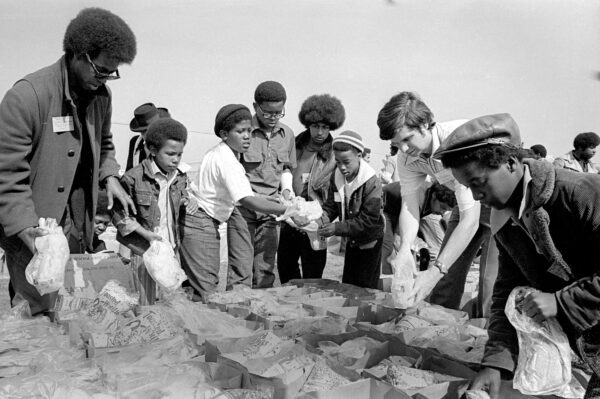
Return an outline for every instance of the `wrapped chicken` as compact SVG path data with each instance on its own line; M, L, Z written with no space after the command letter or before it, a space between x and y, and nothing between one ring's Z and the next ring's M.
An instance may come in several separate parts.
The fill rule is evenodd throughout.
M394 306L401 309L406 309L414 305L415 299L412 292L416 274L416 267L414 263L407 262L394 251L392 255L393 259L391 262L394 272L392 280L391 289Z
M292 219L295 226L303 226L318 219L322 216L322 209L320 203L317 201L307 201L301 197L295 197L289 202L291 206L285 214L276 219L279 220L286 220Z
M70 254L68 242L61 228L54 218L39 218L39 227L49 231L47 235L35 238L35 245L36 251L28 265L25 272L27 281L35 287L41 295L43 295L57 291L64 285L65 266L69 259Z
M172 247L168 241L153 240L150 244L149 248L143 255L143 262L152 278L162 287L168 291L174 290L180 287L181 283L187 278L176 257Z

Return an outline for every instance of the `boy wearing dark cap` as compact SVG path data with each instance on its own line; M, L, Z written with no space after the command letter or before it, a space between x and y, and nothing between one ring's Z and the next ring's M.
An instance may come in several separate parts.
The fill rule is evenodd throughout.
M149 304L154 303L156 287L154 282L147 272L140 256L149 248L151 240L167 241L176 250L180 242L178 221L181 207L188 205L190 213L195 210L196 203L189 200L186 189L188 176L179 169L179 165L184 147L187 141L187 130L183 124L170 118L157 119L150 125L146 134L146 146L150 152L149 157L125 173L121 179L121 184L136 205L137 214L129 217L117 203L113 210L113 222L118 231L117 240L134 252L130 263L135 268Z
M292 178L292 171L296 166L296 156L293 130L279 121L285 114L286 91L280 83L273 81L266 81L257 86L254 96L254 108L255 114L252 120L252 129L249 149L240 156L240 161L246 171L246 175L256 196L268 198L277 201L280 195L286 199L293 197ZM230 270L239 277L238 281L231 281L232 284L245 284L260 288L272 287L275 279L274 271L276 254L278 245L278 223L270 215L252 210L240 204L239 208L240 214L233 214L228 223L229 263Z
M384 229L384 220L381 213L382 201L382 188L381 183L374 169L361 158L364 147L361 136L353 131L345 131L333 139L333 149L337 167L332 176L328 195L323 207L323 215L319 222L319 234L326 237L335 235L347 237L342 282L368 288L377 288L378 280L380 275L381 253ZM332 221L339 217L339 222Z
M500 378L512 378L519 349L516 333L504 312L508 296L515 287L528 286L540 291L524 297L518 305L527 316L540 323L549 318L556 318L569 339L572 347L594 371L585 398L600 398L600 264L593 254L600 243L600 176L553 168L548 162L521 158L519 128L509 114L495 114L474 119L455 130L435 154L460 182L471 189L476 199L492 207L491 226L499 251L499 272L494 288L489 328L489 338L482 363L484 367L472 383L472 389L487 389L492 399L499 399Z

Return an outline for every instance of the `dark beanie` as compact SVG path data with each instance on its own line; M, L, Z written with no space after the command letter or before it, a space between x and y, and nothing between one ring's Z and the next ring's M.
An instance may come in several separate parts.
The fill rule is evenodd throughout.
M228 119L232 118L241 113L244 117L243 119L250 120L252 119L252 115L249 109L245 106L241 104L229 104L222 107L218 112L215 119L214 133L218 136L221 130L224 130L223 127Z

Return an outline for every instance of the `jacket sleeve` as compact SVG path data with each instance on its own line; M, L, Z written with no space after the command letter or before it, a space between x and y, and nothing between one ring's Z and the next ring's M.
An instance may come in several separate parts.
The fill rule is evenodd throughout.
M558 315L559 320L566 318L575 328L580 333L595 326L600 323L600 268L597 261L590 259L590 265L576 265L578 270L590 270L589 275L578 280L558 291L555 295L559 304ZM569 207L572 215L587 237L593 237L593 241L600 245L600 189L596 179L581 179L575 186L571 199L575 202Z
M123 207L120 201L117 200L113 202L112 216L112 220L119 233L124 237L129 235L137 229L140 225L134 217L125 215ZM128 195L129 195L134 199L133 190L134 181L130 176L124 175L120 181L121 185Z
M380 223L382 204L382 186L378 176L372 176L364 185L363 196L358 214L341 222L336 223L335 231L337 235L352 237L359 237L364 235L365 231L371 231L376 228Z
M99 172L98 180L103 183L107 177L114 176L119 176L120 167L116 159L116 155L111 128L112 106L112 102L109 100L101 129L100 157Z
M323 211L323 216L322 216L319 224L322 225L330 222L336 219L339 215L339 208L335 201L335 194L336 190L335 179L335 169L334 172L331 174L330 183L328 190L327 198L322 205Z
M41 130L39 118L39 108L38 99L30 83L21 80L7 92L0 106L0 224L8 237L14 235L26 228L38 225L38 218L33 201L30 184L31 170L29 159L33 151L34 132Z
M505 314L505 307L509 296L513 289L518 286L526 286L530 285L507 251L497 239L496 241L499 252L499 266L498 275L493 290L489 324L488 330L489 338L485 348L482 365L501 369L513 374L517 362L519 349L516 331L508 319Z

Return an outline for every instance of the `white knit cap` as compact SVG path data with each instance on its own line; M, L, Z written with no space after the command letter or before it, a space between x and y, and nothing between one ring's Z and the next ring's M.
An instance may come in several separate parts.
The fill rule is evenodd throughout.
M361 153L364 152L364 145L362 141L362 137L356 132L349 130L345 130L332 140L334 145L337 142L343 142L349 144L358 149Z

